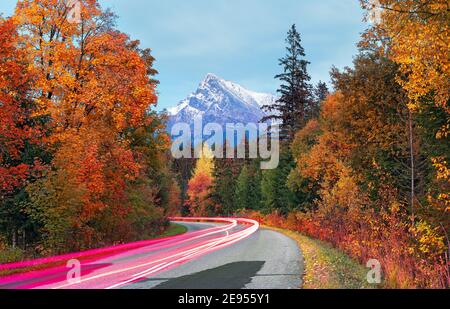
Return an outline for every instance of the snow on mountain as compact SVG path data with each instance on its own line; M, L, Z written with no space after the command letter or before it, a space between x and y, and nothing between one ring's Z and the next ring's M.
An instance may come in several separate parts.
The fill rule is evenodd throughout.
M203 116L203 123L217 123L223 126L228 123L258 123L266 114L260 107L267 105L274 104L277 99L274 95L265 93L259 93L248 90L237 84L220 78L213 74L208 74L200 84L197 90L182 101L175 107L168 110L169 116L169 131L175 123L185 123L192 124L195 117Z

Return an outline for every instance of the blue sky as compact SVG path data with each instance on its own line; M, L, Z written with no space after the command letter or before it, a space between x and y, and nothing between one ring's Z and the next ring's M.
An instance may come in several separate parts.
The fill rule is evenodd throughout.
M278 58L284 55L286 32L294 22L301 34L308 59L311 63L309 71L313 81L329 81L329 70L333 64L340 68L351 65L353 56L357 51L356 44L366 26L363 20L363 13L357 0L165 0L100 0L103 6L112 8L119 15L118 28L122 31L130 34L132 38L141 40L142 46L152 48L156 61L156 67L160 73L158 77L160 81L158 110L174 106L197 88L199 83L207 73L213 73L228 80L234 81L253 91L276 93L279 83L273 78L281 69L278 65ZM0 5L0 12L9 15L13 12L16 0L1 0Z

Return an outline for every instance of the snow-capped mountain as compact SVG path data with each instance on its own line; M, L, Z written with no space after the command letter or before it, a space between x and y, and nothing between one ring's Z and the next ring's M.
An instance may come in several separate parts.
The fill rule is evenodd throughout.
M274 95L265 93L259 93L248 90L237 84L220 78L213 74L208 74L200 84L197 90L182 101L175 107L168 110L169 118L169 123L168 127L169 131L175 123L185 123L192 124L197 117L202 116L203 120L203 124L212 123L217 123L223 126L228 123L241 123L245 124L252 123L259 123L266 114L260 107L267 105L274 104L277 99Z

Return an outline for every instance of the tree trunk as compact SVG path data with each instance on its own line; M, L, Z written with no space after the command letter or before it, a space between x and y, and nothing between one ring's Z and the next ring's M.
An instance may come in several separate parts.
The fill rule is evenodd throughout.
M14 250L16 248L17 238L17 233L15 228L13 228L12 239L12 246Z
M21 249L26 250L26 232L24 228L22 231L22 242L23 248Z
M415 211L414 207L415 199L415 159L414 152L413 131L413 119L412 112L413 111L409 110L409 144L410 158L411 164L410 162L411 176L411 186L410 190L411 190L410 194L411 202L410 200L411 206L411 212L413 223L414 221Z

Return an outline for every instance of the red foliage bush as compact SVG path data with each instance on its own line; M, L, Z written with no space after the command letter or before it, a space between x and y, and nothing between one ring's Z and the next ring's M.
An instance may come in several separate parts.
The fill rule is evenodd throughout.
M393 210L385 210L377 214L369 211L359 214L362 216L354 220L347 221L347 224L336 228L335 223L332 219L322 220L317 213L292 212L285 217L276 212L266 215L256 211L246 211L240 214L258 221L264 225L292 230L320 240L328 242L337 248L345 252L363 264L372 259L378 259L383 266L385 286L395 288L444 288L449 287L450 283L448 255L437 253L420 254L420 246L417 242L419 235L413 235L414 228L403 218L401 214Z

